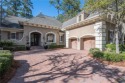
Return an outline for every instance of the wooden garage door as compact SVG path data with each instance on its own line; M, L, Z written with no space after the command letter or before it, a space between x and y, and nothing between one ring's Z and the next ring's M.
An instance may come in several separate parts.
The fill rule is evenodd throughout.
M89 50L91 48L95 48L95 38L85 38L83 39L84 45L84 50Z
M77 49L77 39L71 39L71 44L70 44L72 49Z

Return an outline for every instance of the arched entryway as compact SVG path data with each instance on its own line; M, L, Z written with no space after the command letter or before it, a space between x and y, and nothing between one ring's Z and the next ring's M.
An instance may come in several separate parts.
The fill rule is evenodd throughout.
M88 35L81 37L80 42L81 46L80 44L81 48L80 46L81 50L90 50L91 48L95 48L95 37L91 35Z
M33 32L31 33L30 34L30 45L33 46L41 46L41 33L37 32Z

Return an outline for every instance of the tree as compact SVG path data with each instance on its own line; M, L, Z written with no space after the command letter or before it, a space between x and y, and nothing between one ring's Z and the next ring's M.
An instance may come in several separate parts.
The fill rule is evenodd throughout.
M58 13L57 19L61 21L62 22L63 22L73 17L79 12L81 11L80 6L80 0L50 0L50 4L51 4L57 9ZM61 10L61 14L60 12Z
M61 6L62 6L61 3L62 5L62 0L51 0L49 1L51 5L52 5L57 9L58 13L58 16L60 14Z
M33 7L32 2L29 0L4 0L3 4L4 3L5 10L7 15L21 16L23 17L32 16L32 10L31 10Z
M22 9L21 16L31 18L29 17L33 17L32 12L31 8L32 10L33 8L33 2L32 4L31 0L22 0Z
M84 9L90 12L94 12L97 11L104 14L105 12L105 14L109 14L113 13L114 14L115 28L116 32L115 34L116 36L115 35L116 41L115 40L116 45L116 53L119 53L119 37L118 39L119 35L119 30L121 25L121 21L122 23L125 17L125 0L86 0L85 4Z
M77 14L79 14L77 13L81 11L80 6L80 0L63 0L62 5L62 9L64 14L68 16L67 17L71 18L75 16Z
M6 13L9 15L19 16L19 15L21 12L21 7L22 3L21 0L5 0L4 2L4 6L8 7L6 9Z

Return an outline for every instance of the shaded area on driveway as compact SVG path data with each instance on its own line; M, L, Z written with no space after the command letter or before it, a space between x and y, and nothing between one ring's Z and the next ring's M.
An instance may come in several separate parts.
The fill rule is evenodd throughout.
M125 70L125 68L112 66L108 66L101 63L93 59L92 59L88 56L86 51L81 51L69 49L58 49L60 50L49 51L41 50L40 49L38 53L33 53L33 51L28 51L30 52L19 54L22 52L19 52L15 53L15 59L20 61L20 62L22 65L18 70L15 76L9 83L112 83L118 81L123 81L118 79L118 78L122 78L120 77L124 76Z

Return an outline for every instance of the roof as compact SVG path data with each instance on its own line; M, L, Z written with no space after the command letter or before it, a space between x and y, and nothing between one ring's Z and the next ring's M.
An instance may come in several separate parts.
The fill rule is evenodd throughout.
M54 28L58 29L62 29L63 28L64 29L68 27L69 26L76 24L78 24L77 21L77 16L83 13L85 11L81 11L81 12L71 19L69 19L69 20L62 23L55 18L48 16L44 15L41 13L35 17L34 17L30 19L22 18L23 17L9 16L5 17L3 21L3 27L16 28L24 28L19 25L22 23L24 23L25 26L25 24L30 26L30 25L34 26L45 27L46 25L46 27L54 29ZM96 12L95 13L91 13L85 20L87 20L91 19L96 16L100 14Z
M28 19L20 17L12 16L7 16L3 19L2 24L3 27L16 28L20 28L19 20L20 21L24 21L28 20Z
M76 15L76 16L71 19L70 19L67 21L63 23L62 28L65 28L66 27L77 23L77 16L84 13L84 11L81 11L81 12ZM93 18L95 16L99 15L99 13L97 12L93 12L95 13L90 13L86 19L85 20Z
M61 28L62 24L62 23L55 18L48 16L44 15L41 13L35 17L32 18L26 21L28 23L38 24L51 26Z
M62 28L64 28L69 25L76 23L76 17L73 17L73 18L63 23Z

